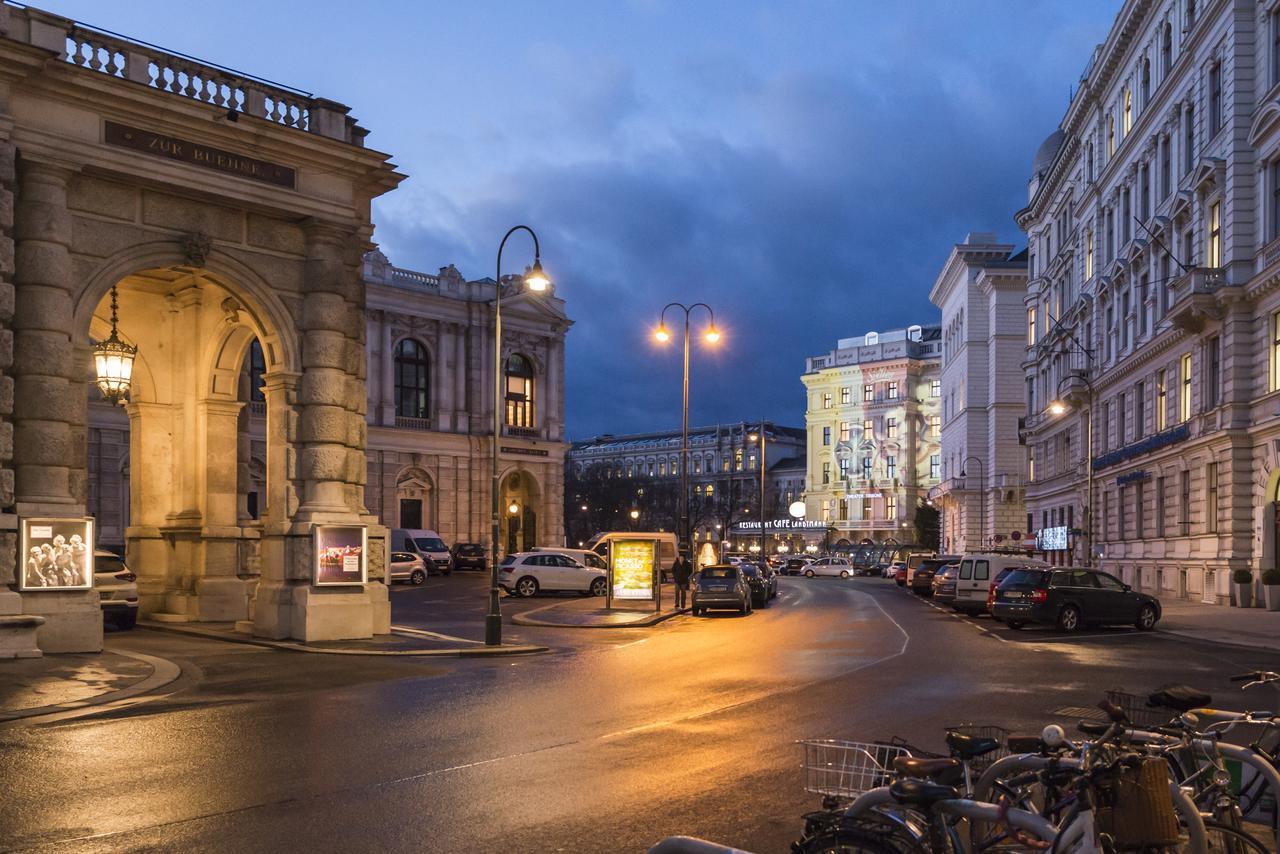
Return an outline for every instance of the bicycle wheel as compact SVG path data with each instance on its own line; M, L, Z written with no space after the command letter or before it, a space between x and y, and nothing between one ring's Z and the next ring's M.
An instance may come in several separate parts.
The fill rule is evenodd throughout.
M855 829L837 829L801 840L793 845L792 850L796 854L914 854L922 851L915 844L899 838Z
M1208 854L1262 854L1271 850L1245 831L1217 822L1206 820L1205 825L1207 837L1207 848Z

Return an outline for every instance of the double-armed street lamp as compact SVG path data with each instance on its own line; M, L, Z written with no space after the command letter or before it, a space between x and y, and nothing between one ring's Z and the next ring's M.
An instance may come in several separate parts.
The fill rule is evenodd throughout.
M748 435L748 441L757 442L759 447L759 465L760 469L759 484L760 550L767 558L765 497L766 487L766 446L767 442L765 428L765 422L763 418L760 422L759 430Z
M1093 531L1093 489L1094 475L1093 452L1093 417L1095 390L1093 385L1085 374L1077 372L1061 378L1056 389L1055 398L1048 407L1051 414L1058 416L1064 415L1072 408L1072 404L1062 396L1063 385L1069 381L1080 381L1087 390L1087 405L1088 411L1085 419L1086 441L1086 498L1083 509L1087 547L1084 562L1084 566L1092 566L1094 546Z
M690 345L690 316L699 307L704 308L709 317L709 323L703 334L704 340L711 345L720 341L720 334L715 323L714 311L705 303L700 302L687 306L678 302L671 302L660 311L659 323L654 332L655 339L662 344L668 342L672 336L665 325L665 316L668 310L675 308L683 311L684 318L683 331L682 435L680 462L680 529L678 536L681 548L688 554L692 554L691 537L688 506L688 457L689 447L688 436Z
M980 518L979 522L980 550L986 547L985 529L986 519L986 495L985 462L978 457L970 455L962 459L960 476L966 479L966 490L967 488L967 466L970 461L977 463L979 467L980 487Z
M551 284L540 263L540 246L536 233L526 225L516 225L503 236L497 252L494 315L494 394L491 501L492 519L492 559L488 611L485 618L485 644L492 646L501 645L502 627L499 599L500 530L501 516L499 447L501 443L503 407L503 357L501 307L503 292L501 267L503 250L508 239L518 231L525 231L533 238L535 253L534 265L524 276L525 286L532 292L545 292ZM513 516L520 508L513 502Z

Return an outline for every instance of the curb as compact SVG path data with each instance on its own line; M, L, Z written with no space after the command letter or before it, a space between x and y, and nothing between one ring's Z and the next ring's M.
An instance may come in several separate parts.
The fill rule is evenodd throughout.
M558 607L563 604L558 602L511 616L511 624L524 626L554 628L585 629L622 629L651 627L679 615L689 613L690 609L686 608L653 615L645 619L623 624L607 624L603 625L559 623L536 619L529 616L552 608Z
M151 675L127 687L69 703L45 706L13 712L0 712L0 728L19 723L44 723L124 708L157 699L168 695L142 696L173 683L181 674L181 668L172 661L151 655L113 648L113 653L142 661L153 668Z
M1176 637L1189 641L1248 650L1274 652L1275 644L1268 646L1261 643L1254 643L1225 640L1193 633L1189 631L1164 629L1159 628L1158 623L1153 633Z
M156 631L241 644L313 654L371 656L446 657L489 657L534 654L548 652L549 648L535 645L508 645L496 647L460 647L424 650L370 650L319 648L296 642L282 641L246 636L230 637L220 633L169 623L156 623L149 621L139 620L137 627Z

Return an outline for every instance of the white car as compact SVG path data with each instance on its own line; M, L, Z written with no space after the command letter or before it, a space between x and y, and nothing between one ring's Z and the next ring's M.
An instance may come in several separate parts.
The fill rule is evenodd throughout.
M532 552L548 553L557 553L565 555L588 567L596 568L607 571L607 564L604 558L592 550L561 547L533 547Z
M571 591L604 597L607 589L607 571L596 567L589 567L565 554L556 552L524 552L507 556L501 564L499 584L508 594L529 597L544 591Z
M849 559L837 557L825 557L811 562L804 568L803 573L804 577L829 576L848 578L853 574L853 568Z
M428 573L428 568L422 556L409 552L393 551L390 558L390 581L407 581L415 586L423 584L426 580Z
M131 629L136 625L139 603L136 576L127 566L121 556L109 551L95 549L93 587L98 592L105 625L113 625L120 629Z
M882 573L882 577L888 579L896 578L896 575L899 569L906 569L906 563L901 561L896 561L885 567Z

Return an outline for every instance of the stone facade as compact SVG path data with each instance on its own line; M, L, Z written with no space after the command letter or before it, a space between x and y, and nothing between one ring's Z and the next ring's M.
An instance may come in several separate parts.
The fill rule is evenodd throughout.
M941 550L952 554L1008 546L1025 528L1024 486L1027 457L1019 442L1019 421L1025 413L1021 361L1025 352L1023 314L1027 264L1025 251L1013 254L1014 246L999 243L994 234L972 233L953 248L929 295L942 312L942 428L941 432L942 480L930 493L941 514Z
M879 543L892 539L902 544L914 540L915 510L941 478L941 329L931 324L843 339L827 355L808 358L803 379L807 395L806 427L808 431L806 493L807 519L825 521L833 529L830 545L843 548L868 540Z
M1226 604L1231 573L1275 568L1280 470L1280 208L1280 88L1279 21L1275 5L1243 0L1210 4L1168 2L1125 2L1105 42L1094 50L1064 120L1035 157L1027 206L1016 218L1028 235L1031 267L1025 308L1029 517L1037 528L1071 527L1071 551L1055 559L1096 563L1144 591Z

